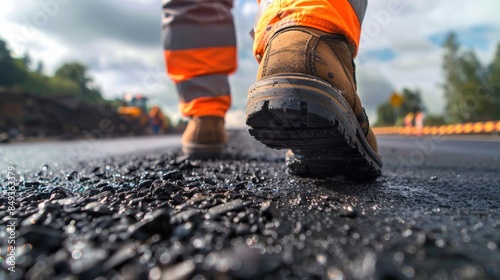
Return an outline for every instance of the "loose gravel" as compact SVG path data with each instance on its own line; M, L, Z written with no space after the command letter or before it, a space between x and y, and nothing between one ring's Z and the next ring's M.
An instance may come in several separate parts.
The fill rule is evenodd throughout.
M9 272L4 258L0 258L4 270L0 271L1 279L275 279L500 279L500 240L499 179L480 179L491 175L488 170L469 181L453 183L456 174L445 168L434 172L432 179L425 170L421 173L400 167L393 152L387 150L385 175L373 183L357 184L338 178L315 179L295 177L287 174L284 165L284 152L267 149L247 136L247 132L231 132L228 153L220 160L198 161L183 159L178 151L159 151L147 154L94 160L56 168L48 163L35 172L21 175L16 186L18 228L16 234L16 273ZM7 255L7 196L0 197L0 228L1 256ZM484 195L469 204L468 200L449 190L472 183L479 184ZM6 177L1 184L4 191L7 187Z

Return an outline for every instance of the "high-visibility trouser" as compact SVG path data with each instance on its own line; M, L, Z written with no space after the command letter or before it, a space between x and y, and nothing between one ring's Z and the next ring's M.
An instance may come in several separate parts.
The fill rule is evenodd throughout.
M255 33L253 50L256 57L262 57L267 43L274 33L285 28L293 26L305 26L321 30L330 33L342 35L346 38L355 57L359 46L361 31L361 23L364 17L367 5L367 0L258 0L260 6L254 31Z
M164 53L168 75L176 85L180 100L179 109L184 116L218 116L223 117L230 106L231 101L228 75L234 72L237 67L236 35L231 11L233 0L163 0L162 35L163 35Z
M166 63L169 76L176 84L181 101L180 105L181 113L187 116L198 116L209 115L224 116L230 105L229 85L227 79L227 75L235 71L237 63L236 41L233 20L230 10L232 6L232 0L163 0L163 35ZM303 26L315 28L326 32L343 35L350 45L355 57L359 44L362 22L366 8L367 0L257 0L260 6L257 18L253 50L256 57L263 55L267 42L274 33L285 28L293 26Z

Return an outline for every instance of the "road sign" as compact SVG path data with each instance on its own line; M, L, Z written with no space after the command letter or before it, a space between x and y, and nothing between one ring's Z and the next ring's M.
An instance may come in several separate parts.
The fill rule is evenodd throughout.
M389 102L393 107L397 108L401 107L402 104L404 100L404 98L400 95L396 93L393 93L390 98L389 101Z

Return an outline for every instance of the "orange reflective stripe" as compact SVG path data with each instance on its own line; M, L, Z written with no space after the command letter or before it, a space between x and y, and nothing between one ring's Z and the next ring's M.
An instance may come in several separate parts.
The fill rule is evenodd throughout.
M175 82L180 82L196 76L220 73L232 74L237 68L237 54L236 47L217 47L215 48L192 49L188 50L164 51L165 63L166 61L168 76Z
M182 101L179 105L179 109L183 115L191 117L198 116L215 116L224 117L231 104L231 98L228 94L227 96L210 97L206 97L196 98L190 102L184 103Z
M213 74L209 75L197 76L187 80L177 83L176 86L181 102L189 102L197 98L204 97L211 97L228 95L230 91L230 86L228 80L227 74Z
M271 36L276 32L287 27L296 26L303 26L315 28L326 32L338 34L345 36L350 44L354 55L356 55L360 40L362 15L358 16L348 0L330 0L326 1L316 0L282 0L269 3L266 1L259 1L261 4L260 18L256 26L255 31L254 54L262 56L266 45ZM362 9L358 6L357 9Z

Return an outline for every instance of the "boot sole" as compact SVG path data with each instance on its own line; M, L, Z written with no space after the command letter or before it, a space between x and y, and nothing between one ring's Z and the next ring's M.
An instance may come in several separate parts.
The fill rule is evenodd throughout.
M382 162L380 157L369 145L350 106L340 92L324 81L311 76L300 74L287 74L267 77L256 82L250 87L247 103L247 123L251 128L248 132L256 139L271 148L280 149L290 149L294 153L287 153L287 166L290 173L303 176L332 176L343 175L349 178L362 181L375 179L381 174Z

